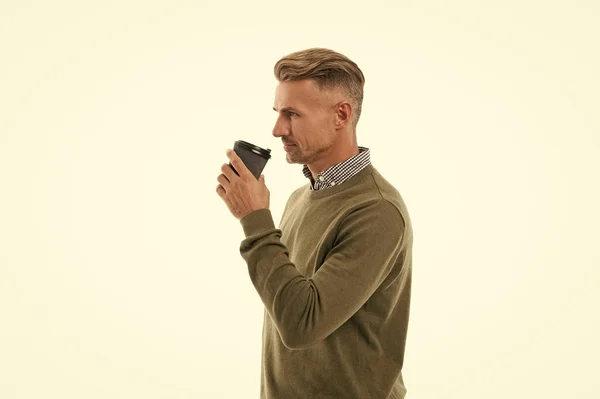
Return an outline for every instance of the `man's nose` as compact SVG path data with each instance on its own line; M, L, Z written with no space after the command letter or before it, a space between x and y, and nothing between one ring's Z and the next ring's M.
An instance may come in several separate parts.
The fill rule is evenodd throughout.
M289 126L286 125L282 120L278 119L273 129L272 133L274 137L280 137L285 136L289 134Z

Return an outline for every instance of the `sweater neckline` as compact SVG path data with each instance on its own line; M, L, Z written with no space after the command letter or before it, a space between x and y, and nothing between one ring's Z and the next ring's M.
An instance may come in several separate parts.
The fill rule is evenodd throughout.
M349 179L338 185L324 189L318 190L310 190L310 185L307 185L309 198L314 199L318 199L322 198L327 197L345 190L355 185L361 181L365 177L373 173L375 169L371 163L365 167Z

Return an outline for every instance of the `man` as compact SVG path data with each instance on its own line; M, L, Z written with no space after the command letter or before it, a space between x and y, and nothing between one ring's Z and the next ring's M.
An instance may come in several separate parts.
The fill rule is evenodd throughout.
M225 162L218 177L217 192L234 216L239 219L246 237L241 243L240 252L247 263L251 280L265 305L263 331L261 398L283 399L306 398L401 399L406 393L402 370L409 315L412 261L412 227L405 203L399 193L370 163L370 149L357 146L356 129L362 106L364 76L356 64L343 55L327 49L315 48L289 54L275 64L275 75L278 80L273 108L278 114L272 135L282 140L288 163L303 164L303 173L311 182L292 193L283 212L279 229L275 227L269 208L269 192L263 175L257 180L232 150L225 152L239 176Z

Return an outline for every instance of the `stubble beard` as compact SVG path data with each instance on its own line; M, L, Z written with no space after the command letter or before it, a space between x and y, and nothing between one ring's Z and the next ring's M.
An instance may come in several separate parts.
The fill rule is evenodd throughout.
M306 154L301 151L299 147L293 146L291 151L286 151L286 159L289 164L305 164L307 165L319 158L322 153L326 152L327 149L320 149L314 150L310 153Z
M309 164L315 156L313 155L308 156L302 153L302 152L298 146L294 146L291 150L286 152L286 159L289 164Z
M301 153L299 153L299 149L297 146L293 146L291 150L287 151L286 152L286 159L289 164L294 164L303 163L302 160Z

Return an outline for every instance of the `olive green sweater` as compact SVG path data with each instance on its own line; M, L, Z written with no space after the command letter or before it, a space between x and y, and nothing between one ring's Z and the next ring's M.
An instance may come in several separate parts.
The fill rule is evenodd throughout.
M275 226L269 209L256 210L240 220L246 237L240 245L240 253L247 263L251 280L265 307L263 328L261 386L261 398L276 399L316 399L320 398L369 399L400 399L405 397L406 390L402 376L402 370L409 317L413 232L408 212L400 193L371 164L343 183L324 190L311 191L308 184L293 192L284 208L279 229Z

